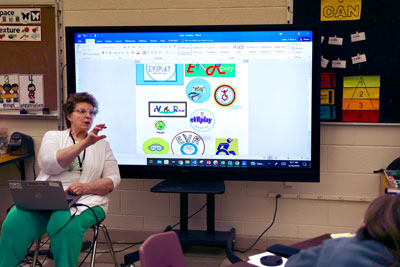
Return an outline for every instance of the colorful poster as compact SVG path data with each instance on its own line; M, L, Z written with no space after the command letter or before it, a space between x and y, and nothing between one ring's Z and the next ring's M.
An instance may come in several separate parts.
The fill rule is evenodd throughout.
M335 100L336 77L336 74L332 72L322 72L321 74L321 78L320 111L320 119L323 120L332 120L336 118L336 114L335 109L336 111Z
M321 0L321 21L337 21L356 20L360 20L361 16L361 0Z
M0 24L0 41L41 41L41 26L16 26L12 25L2 26Z
M19 109L19 78L18 74L1 74L0 77L0 109Z
M15 8L0 8L0 24L40 24L41 22L41 9L39 8L19 8L13 7Z
M351 122L379 122L379 112L380 104L379 100L380 76L376 75L370 75L368 76L355 76L343 77L343 88L342 117L343 121Z
M39 74L33 74L29 75L19 75L20 85L20 107L26 109L40 109L44 108L44 92L43 75Z

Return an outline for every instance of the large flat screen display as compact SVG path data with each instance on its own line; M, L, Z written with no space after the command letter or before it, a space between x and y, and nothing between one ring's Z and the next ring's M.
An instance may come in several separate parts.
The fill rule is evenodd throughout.
M122 176L128 178L182 178L186 179L215 178L231 180L300 181L319 181L319 80L318 65L320 61L317 51L319 39L316 28L287 25L242 25L234 26L88 27L66 27L68 92L88 92L94 95L99 102L99 111L94 123L105 123L108 127L104 132L118 161Z

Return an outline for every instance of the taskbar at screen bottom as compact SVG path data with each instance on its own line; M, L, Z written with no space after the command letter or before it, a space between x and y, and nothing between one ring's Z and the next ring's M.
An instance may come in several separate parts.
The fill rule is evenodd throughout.
M182 159L170 158L147 158L147 165L156 166L180 166L203 167L234 167L247 168L247 167L254 168L311 168L311 161L301 160L264 160L226 159L190 159L186 158Z

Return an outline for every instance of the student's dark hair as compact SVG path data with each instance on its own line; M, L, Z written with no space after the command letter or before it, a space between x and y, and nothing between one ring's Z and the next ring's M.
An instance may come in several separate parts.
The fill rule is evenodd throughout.
M27 89L28 87L28 91L30 87L34 87L36 91L36 87L35 84L31 83L29 85L28 83Z
M371 202L364 216L364 225L358 229L356 236L361 239L372 239L383 243L388 249L392 251L395 257L395 260L392 266L397 266L400 259L400 195L386 194L377 198Z
M96 115L98 111L98 103L96 99L90 94L86 92L81 92L83 93L76 93L69 96L66 101L63 105L63 109L65 117L67 127L70 128L71 124L68 118L68 116L74 112L75 107L77 103L82 103L82 102L91 104L93 107L95 114Z

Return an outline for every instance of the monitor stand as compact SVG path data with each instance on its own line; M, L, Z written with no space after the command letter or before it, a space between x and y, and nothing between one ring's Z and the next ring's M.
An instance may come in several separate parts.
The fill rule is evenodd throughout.
M221 194L225 192L225 185L223 180L203 180L189 181L186 179L180 179L176 180L172 179L162 181L151 189L151 192L164 193L180 193L180 230L175 231L178 235L181 242L182 246L189 245L187 246L194 245L215 246L225 248L228 259L233 263L241 261L240 258L233 254L232 250L235 234L235 229L233 228L229 231L215 231L215 194ZM188 229L188 194L206 194L207 200L207 230L205 231Z
M227 258L233 263L243 261L232 252L233 244L235 236L235 229L233 228L229 231L215 231L215 194L221 194L225 192L225 185L223 180L203 180L189 181L186 179L170 179L162 181L151 189L151 192L162 193L180 193L180 230L174 230L178 235L182 246L200 245L207 246L215 246L225 248ZM197 230L188 230L188 194L206 194L207 198L207 231ZM125 257L125 265L130 258L131 262L134 257L127 255ZM170 226L168 226L165 231L169 231L172 230Z

